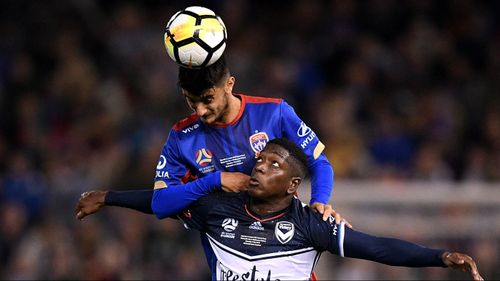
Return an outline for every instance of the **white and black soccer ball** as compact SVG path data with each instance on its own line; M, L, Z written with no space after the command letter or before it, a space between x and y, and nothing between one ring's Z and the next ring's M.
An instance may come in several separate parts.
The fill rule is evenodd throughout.
M226 28L221 18L211 10L207 8L199 6L191 6L174 14L168 22L164 36L165 47L169 56L179 65L190 68L199 68L211 65L221 57L226 47L227 35Z

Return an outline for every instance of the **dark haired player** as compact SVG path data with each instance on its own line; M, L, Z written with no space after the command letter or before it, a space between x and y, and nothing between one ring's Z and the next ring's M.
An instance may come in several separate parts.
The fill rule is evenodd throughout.
M76 208L77 219L81 219L100 210L104 206L117 206L130 208L146 213L152 213L151 205L162 201L164 207L174 214L186 207L189 202L209 193L216 187L222 185L223 190L237 192L247 189L250 172L255 163L256 156L265 146L270 139L284 137L291 139L304 150L309 160L308 170L311 176L311 198L310 203L313 210L323 214L323 219L327 220L330 215L339 216L328 203L333 186L333 170L323 151L324 147L314 132L296 114L291 106L281 99L256 97L233 93L235 77L231 75L223 56L218 61L207 67L200 69L191 69L179 67L179 84L188 104L194 113L173 126L161 153L156 170L154 189L129 191L95 191L83 193ZM209 242L202 239L205 248ZM234 172L219 174L220 171Z
M475 263L467 254L428 248L405 241L391 238L376 237L345 227L345 223L332 218L328 221L323 221L320 216L293 196L307 172L307 157L301 149L288 139L277 139L269 141L260 154L252 171L248 191L238 193L215 192L201 198L190 206L180 217L188 227L198 229L209 243L205 249L212 275L212 280L308 280L315 265L323 251L328 251L336 255L369 260L395 266L420 267L451 267L470 272L474 280L482 280ZM162 206L168 203L158 200L153 205L153 211L160 218L172 215Z
M165 196L163 188L167 187L180 192L184 189L193 190L193 196L201 197L205 193L196 193L197 180L218 171L237 172L223 175L221 184L225 191L238 191L245 190L248 184L249 175L255 162L255 157L270 139L284 137L291 139L305 151L309 161L308 170L311 176L311 207L323 215L325 221L334 211L330 205L325 205L329 200L333 185L333 170L323 151L324 147L316 135L296 114L291 106L281 99L256 97L233 93L235 77L231 76L224 57L207 67L200 69L191 69L179 67L179 84L188 104L194 113L174 125L162 150L156 171L154 189L127 191L96 191L84 193L76 210L79 219L96 212L104 205L126 207L152 214L151 202ZM182 201L183 194L169 193L171 202ZM182 184L194 182L186 187Z

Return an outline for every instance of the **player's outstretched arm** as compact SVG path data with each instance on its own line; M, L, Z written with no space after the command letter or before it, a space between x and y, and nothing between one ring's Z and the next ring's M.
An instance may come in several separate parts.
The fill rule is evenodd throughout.
M75 210L76 218L80 220L87 216L95 213L102 209L105 206L115 206L129 208L148 214L153 214L151 207L151 201L153 194L153 190L149 189L145 190L121 191L91 191L82 193L76 205Z
M246 190L248 186L249 176L238 172L233 173L225 172L213 174L204 178L182 185L173 186L156 192L152 189L127 191L91 191L82 193L76 205L75 210L76 218L80 220L89 215L96 213L105 206L115 206L133 209L148 214L161 214L161 217L171 216L186 208L193 202L202 196L207 194L222 186L222 190L229 192L238 192Z
M403 240L393 238L377 237L346 228L341 227L340 233L345 230L345 234L341 235L344 239L342 249L338 252L344 253L346 257L356 258L369 260L393 266L418 267L448 267L461 269L470 272L474 280L483 280L478 271L476 264L472 258L465 254L454 252L451 253L443 250L429 248Z

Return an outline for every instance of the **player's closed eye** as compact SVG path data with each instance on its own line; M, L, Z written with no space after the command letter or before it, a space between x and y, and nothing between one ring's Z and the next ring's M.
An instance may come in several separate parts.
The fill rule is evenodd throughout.
M203 98L202 102L205 104L210 104L214 99L214 97L212 96L210 97Z

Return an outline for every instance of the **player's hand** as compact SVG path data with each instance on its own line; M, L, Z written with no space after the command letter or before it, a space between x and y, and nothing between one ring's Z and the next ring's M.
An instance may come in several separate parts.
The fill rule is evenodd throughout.
M322 214L323 216L323 220L326 221L330 216L334 217L336 222L344 221L345 225L349 227L350 228L352 228L352 225L345 218L341 217L340 213L336 212L332 207L333 206L329 204L325 204L318 202L314 202L310 207L316 212Z
M251 177L247 175L239 172L221 172L221 178L222 190L226 192L237 192L246 191L248 188L250 178Z
M466 271L471 273L474 280L479 281L485 280L481 276L478 271L477 266L473 259L469 256L465 254L456 252L445 252L442 256L443 263L449 267L457 269L461 269L462 271L467 272Z
M105 202L105 198L107 191L91 191L82 193L76 206L75 209L76 218L80 220L89 215L97 212L103 207Z

